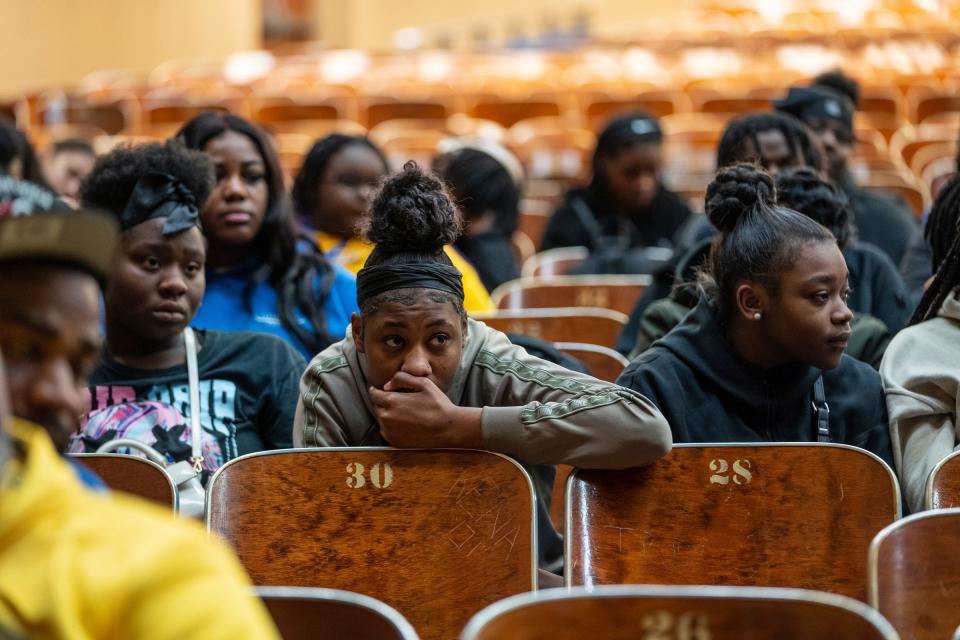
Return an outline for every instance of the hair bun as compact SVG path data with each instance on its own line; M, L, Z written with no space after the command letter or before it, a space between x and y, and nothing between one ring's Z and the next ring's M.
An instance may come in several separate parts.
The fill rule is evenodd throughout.
M462 228L461 216L440 180L423 172L414 161L405 163L402 171L386 180L372 202L370 218L365 233L366 238L381 250L391 253L410 253L433 254L441 252L444 246L453 242L460 235Z
M773 178L757 166L745 162L721 168L707 189L705 197L705 211L711 223L722 232L731 232L744 213L751 210L760 203L774 204L775 190Z

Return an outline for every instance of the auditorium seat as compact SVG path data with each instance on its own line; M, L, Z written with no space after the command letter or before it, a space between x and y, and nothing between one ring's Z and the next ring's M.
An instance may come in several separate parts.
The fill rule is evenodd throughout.
M491 293L492 300L497 309L514 311L526 309L594 307L613 310L628 314L632 311L638 299L652 282L652 275L579 275L575 276L555 276L547 278L521 278L502 284Z
M609 639L643 638L649 640L815 640L828 638L848 640L900 640L892 627L881 615L861 602L842 596L809 590L748 587L701 586L687 587L644 585L617 585L591 588L558 589L518 595L492 605L473 617L461 636L461 640L578 640L582 638Z
M514 311L497 311L492 313L472 314L474 318L501 332L522 334L552 342L587 342L613 348L628 318L625 313L599 308L583 307L581 308L530 309Z
M622 470L576 470L567 484L566 577L569 585L655 583L814 588L866 600L866 554L873 535L900 516L899 490L892 470L877 457L861 449L844 445L804 444L699 445L679 444L665 457L647 467Z
M869 565L870 604L890 621L904 639L915 640L937 640L950 637L960 624L960 610L957 606L957 594L960 587L960 547L956 544L960 536L960 509L941 509L911 515L879 532L870 546Z
M274 586L255 588L255 594L262 600L279 631L282 640L304 640L349 638L353 640L417 640L417 635L410 623L393 608L372 597L336 589Z
M960 507L960 458L956 452L940 461L935 467L931 473L926 485L925 506L929 509L939 509Z
M536 562L533 489L529 476L514 460L500 454L469 450L405 450L364 447L360 448L301 449L253 454L232 460L219 469L208 485L207 527L232 545L255 585L324 586L373 595L401 612L425 640L454 637L473 613L503 597L535 588Z
M561 351L577 359L587 367L591 375L604 381L615 382L629 362L623 355L611 348L582 342L556 342L555 347Z
M565 275L574 267L582 262L589 254L589 250L585 247L561 247L540 252L532 256L522 264L521 277L524 279L540 277L541 279Z
M172 508L175 513L178 509L178 498L176 486L170 476L163 467L152 461L137 456L111 453L85 453L81 454L68 454L78 462L92 471L111 489L134 495L151 501L168 508Z

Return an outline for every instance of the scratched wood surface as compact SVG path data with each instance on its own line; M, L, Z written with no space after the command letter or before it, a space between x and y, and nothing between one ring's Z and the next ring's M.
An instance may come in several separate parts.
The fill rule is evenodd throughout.
M875 587L874 605L893 625L904 640L940 640L951 638L960 624L960 546L960 509L925 512L905 519L878 539L871 551L871 578Z
M595 275L591 276L558 276L547 278L528 278L515 280L501 285L492 294L493 301L500 310L514 310L538 308L591 307L604 308L629 314L651 281L651 277L646 275Z
M336 640L347 638L354 640L405 640L404 636L391 621L373 609L361 606L351 602L332 600L321 600L290 597L270 596L262 599L283 640Z
M838 446L812 444L791 446L676 446L669 455L649 467L620 471L576 470L568 485L568 507L566 567L570 584L688 584L799 587L837 593L866 600L866 555L872 537L898 516L894 479L886 466L862 451Z
M582 308L584 309L543 309L516 311L502 311L491 314L474 314L475 319L479 320L491 327L505 333L518 333L542 339L551 342L583 342L613 348L627 320L626 314L603 309Z
M960 507L960 456L954 454L944 459L934 470L931 476L926 499L928 509L940 509L956 507Z
M828 638L850 640L895 640L858 612L839 606L814 601L736 598L681 597L598 597L589 596L543 601L512 610L493 619L477 635L465 635L462 640L577 640L585 638L601 640L768 640L823 640Z
M176 502L175 494L176 490L168 474L158 465L139 457L119 454L74 454L75 458L101 478L110 489L127 493L159 504L172 510Z
M244 457L226 464L210 484L208 496L208 526L232 544L256 585L308 586L338 588L375 597L398 609L425 639L455 637L471 615L492 602L534 588L533 495L528 476L511 460L489 452L373 449L315 449Z

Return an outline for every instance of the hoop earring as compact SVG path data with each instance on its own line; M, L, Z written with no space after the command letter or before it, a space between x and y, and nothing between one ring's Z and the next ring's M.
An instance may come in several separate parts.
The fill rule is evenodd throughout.
M762 314L759 312L755 312L753 316L753 319L757 321L761 320L762 318Z

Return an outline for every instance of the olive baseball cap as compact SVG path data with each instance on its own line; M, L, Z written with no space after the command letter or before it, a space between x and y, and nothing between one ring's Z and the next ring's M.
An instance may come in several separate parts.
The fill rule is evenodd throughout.
M34 260L69 264L88 272L103 284L107 281L113 254L117 245L118 229L114 216L92 210L71 210L48 191L36 185L0 175L0 263Z

